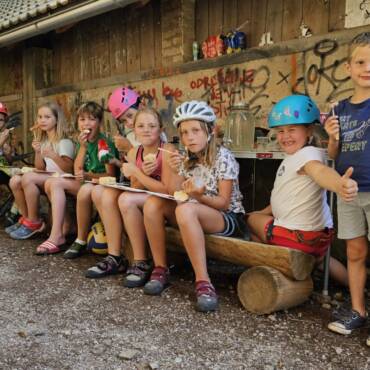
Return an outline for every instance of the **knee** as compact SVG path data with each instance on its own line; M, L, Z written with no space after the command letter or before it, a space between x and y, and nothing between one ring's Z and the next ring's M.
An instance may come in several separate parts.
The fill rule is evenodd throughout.
M87 186L82 186L78 192L77 197L77 202L83 202L91 201L91 191L92 191L91 187Z
M9 185L12 190L17 190L21 188L21 176L17 175L11 178L9 182Z
M363 261L364 262L366 261L367 253L368 248L366 239L364 238L360 238L362 239L348 241L347 244L347 257L350 262L359 262Z
M122 213L126 213L128 210L134 206L136 206L135 202L133 201L129 194L126 193L122 193L118 199L118 203L120 210Z
M104 189L102 186L98 185L94 187L91 193L91 197L94 204L99 204L102 198L102 196Z
M185 203L177 206L175 212L177 224L178 223L180 227L181 225L189 223L197 217L195 205L190 203Z
M52 179L47 179L49 180L46 180L44 185L44 189L48 196L51 194L52 185L53 183Z
M21 179L21 184L23 188L26 187L34 182L34 177L32 173L26 173L28 174L24 174Z
M147 219L157 219L161 217L162 216L163 218L163 203L160 198L155 197L151 195L146 201L143 208L144 216Z
M102 194L101 197L100 202L102 205L102 207L106 208L117 207L117 197L114 193L109 190L111 189L105 189Z

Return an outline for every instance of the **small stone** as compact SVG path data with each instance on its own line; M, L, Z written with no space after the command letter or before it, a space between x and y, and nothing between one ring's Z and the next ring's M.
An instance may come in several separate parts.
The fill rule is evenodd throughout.
M344 300L343 293L341 292L336 292L333 297L335 300L340 301L340 302Z
M343 351L344 350L340 347L336 347L335 350L338 355L340 355Z
M151 369L154 370L160 369L159 368L159 364L157 362L153 362L149 364Z
M328 310L332 308L332 306L328 303L323 303L322 306L322 308L327 309L328 309Z
M152 368L150 364L146 362L142 362L144 363L137 364L136 367L137 370L152 370Z
M268 320L269 319L272 321L276 321L277 320L276 315L272 314L268 316Z
M134 357L138 355L139 351L138 350L128 349L124 349L119 353L118 358L125 360L130 360L134 358Z
M302 318L303 316L303 315L300 311L298 314L298 318Z
M174 363L181 363L182 362L182 358L180 357L176 357L174 361L176 362Z
M28 336L27 335L26 332L22 331L21 331L17 333L19 336L24 338Z

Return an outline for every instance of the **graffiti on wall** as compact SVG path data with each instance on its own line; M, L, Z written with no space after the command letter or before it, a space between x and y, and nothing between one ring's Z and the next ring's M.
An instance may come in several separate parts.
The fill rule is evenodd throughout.
M207 101L214 109L221 124L227 116L231 106L237 99L241 99L249 104L250 109L260 120L260 126L266 125L266 117L273 104L284 96L294 93L307 94L317 102L321 110L327 109L329 101L342 99L350 95L352 90L351 82L347 74L345 66L347 54L347 46L339 45L334 39L322 39L313 46L302 52L289 55L280 55L223 67L200 70L170 76L138 81L130 85L140 93L144 105L158 109L171 136L175 134L172 125L172 117L177 106L184 101L198 99ZM116 85L92 90L86 90L72 94L63 94L55 97L66 110L67 116L72 117L81 102L94 99L106 108L108 96ZM105 114L107 123L112 120L109 114Z

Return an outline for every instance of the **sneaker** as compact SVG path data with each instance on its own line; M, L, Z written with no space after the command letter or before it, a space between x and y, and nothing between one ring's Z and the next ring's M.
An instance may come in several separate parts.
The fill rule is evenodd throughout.
M41 221L40 225L39 225L34 228L27 226L23 223L15 230L11 232L10 232L9 236L13 239L18 240L22 240L27 239L33 236L38 233L41 233L45 228L45 223Z
M333 321L338 321L345 317L349 316L351 314L352 308L350 302L349 302L341 305L334 309L333 310L331 314L331 317Z
M21 226L23 219L22 215L17 222L5 228L5 232L8 234L9 234L17 229Z
M150 295L160 295L167 286L168 288L169 282L169 272L168 268L162 267L155 267L152 272L150 278L149 282L146 283L143 290L145 294Z
M124 273L127 267L127 261L123 258L121 258L119 263L111 256L109 255L101 261L97 263L97 265L92 267L87 270L85 276L88 278L101 278L109 275L113 275L121 273Z
M196 296L197 298L196 309L201 312L206 312L213 311L217 310L218 306L218 298L215 289L211 283L207 281L196 281Z
M74 259L81 256L82 255L86 252L87 248L87 244L83 245L75 241L74 241L68 249L64 254L63 257L66 259Z
M328 325L328 329L332 331L340 334L347 335L351 334L354 329L357 329L363 327L366 323L367 317L362 317L357 311L353 310L351 310L347 315L343 315L342 318L341 318L336 321L330 322Z
M145 285L149 278L152 270L152 265L146 261L136 261L128 268L127 273L123 281L123 285L126 287L131 288L139 287Z

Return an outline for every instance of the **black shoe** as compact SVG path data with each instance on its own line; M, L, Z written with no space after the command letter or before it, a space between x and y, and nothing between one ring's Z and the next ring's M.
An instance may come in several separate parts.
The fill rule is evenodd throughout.
M351 310L348 314L345 315L341 318L328 324L328 329L332 331L343 335L347 335L351 334L353 330L366 326L367 316L363 317L355 310Z
M75 241L70 245L70 246L63 256L66 259L73 259L77 258L81 256L85 253L87 249L87 244L83 245Z
M146 284L151 274L153 266L146 261L136 261L128 268L127 273L123 281L123 286L130 288L140 287Z
M90 268L86 271L85 276L88 278L100 278L111 275L115 275L120 273L124 273L127 267L127 261L123 258L121 258L118 263L113 256L108 255L101 261L97 263L97 265Z

